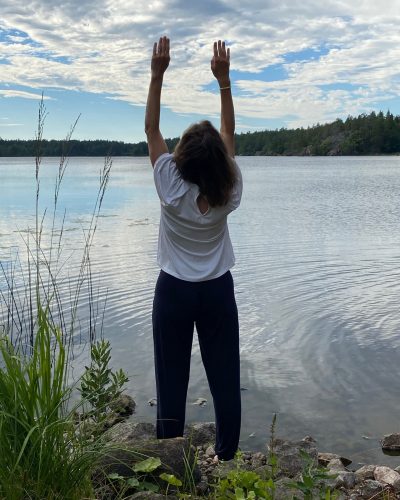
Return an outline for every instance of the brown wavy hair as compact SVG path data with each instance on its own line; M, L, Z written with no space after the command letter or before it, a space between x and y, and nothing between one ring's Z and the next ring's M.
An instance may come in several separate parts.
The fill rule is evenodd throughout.
M200 193L205 196L210 206L222 206L227 204L230 198L231 192L236 181L235 171L233 161L228 154L226 147L218 131L209 121L205 120L190 126L183 134L174 151L174 158L178 169L183 179L198 185Z

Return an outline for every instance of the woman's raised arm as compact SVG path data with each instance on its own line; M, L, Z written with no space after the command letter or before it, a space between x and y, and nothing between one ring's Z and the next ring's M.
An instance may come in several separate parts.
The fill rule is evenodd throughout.
M213 49L214 53L211 63L211 69L218 82L220 88L221 106L221 126L220 133L226 147L229 155L233 157L235 153L234 137L235 129L235 119L233 102L232 98L230 76L229 72L230 62L230 49L225 47L225 42L218 41L214 43Z
M151 64L151 78L148 95L145 118L145 130L147 137L148 146L150 159L153 167L158 157L164 153L168 153L168 148L161 133L159 128L160 114L160 103L162 86L164 73L168 67L170 60L169 47L169 39L165 36L160 38L159 42L154 43Z

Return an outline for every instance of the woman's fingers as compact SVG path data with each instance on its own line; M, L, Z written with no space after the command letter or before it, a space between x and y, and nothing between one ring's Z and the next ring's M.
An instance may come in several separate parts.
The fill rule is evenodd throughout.
M159 43L155 42L153 46L153 56L159 55L159 56L163 55L164 56L169 56L170 46L170 39L165 36L161 37L160 36Z
M229 47L227 50L226 46L225 41L218 40L218 42L214 42L214 48L213 46L214 54L214 58L216 58L227 59L229 62L230 55L230 51Z

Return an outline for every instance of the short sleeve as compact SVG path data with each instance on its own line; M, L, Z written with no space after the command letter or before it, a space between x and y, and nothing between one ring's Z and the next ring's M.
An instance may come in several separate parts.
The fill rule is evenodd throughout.
M229 207L232 211L238 208L240 204L242 195L243 185L242 175L239 167L235 160L233 158L233 161L235 169L236 178L236 182L231 194L230 200L228 204Z
M188 189L187 185L181 176L177 168L172 154L168 153L163 153L156 161L154 165L154 170L153 172L155 185L161 204L165 206L176 206L182 196L186 193Z

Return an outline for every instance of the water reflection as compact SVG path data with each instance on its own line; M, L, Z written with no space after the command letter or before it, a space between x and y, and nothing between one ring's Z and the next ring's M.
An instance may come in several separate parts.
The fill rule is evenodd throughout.
M274 412L278 412L278 433L295 439L310 434L318 440L320 449L354 456L358 460L397 465L396 458L382 456L377 440L382 434L397 431L400 393L398 389L400 335L398 305L400 286L400 199L400 158L238 158L243 171L245 189L242 207L231 218L230 230L236 250L237 262L234 272L241 327L242 377L243 419L241 446L262 449L269 437L269 426ZM146 402L155 395L151 317L153 291L158 273L156 261L159 209L148 159L116 158L92 252L92 273L99 300L107 302L104 324L105 335L112 340L114 365L125 369L131 375L130 388L138 403L138 418L154 419L156 410ZM34 164L27 159L0 159L0 258L5 263L10 257L9 246L21 246L21 234L34 224ZM88 224L98 185L98 172L102 164L100 159L71 159L60 201L60 214L67 210L64 251L68 257L69 277L76 277L84 231ZM213 420L213 409L196 338L193 351L187 410L187 420ZM50 205L57 159L46 159L43 164L42 207ZM200 396L210 401L205 407L189 404ZM86 361L78 357L74 371L77 375ZM80 313L84 318L88 300L84 295ZM65 285L65 304L69 304L68 289Z

